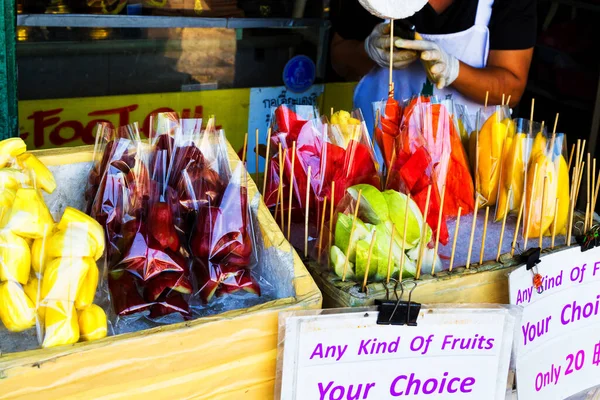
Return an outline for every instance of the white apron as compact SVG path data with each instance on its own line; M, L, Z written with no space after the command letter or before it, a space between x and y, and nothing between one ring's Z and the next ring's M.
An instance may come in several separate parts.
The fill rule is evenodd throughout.
M432 35L422 34L423 39L437 43L442 49L464 63L476 68L482 68L486 66L489 52L489 31L488 27L492 11L493 0L479 0L476 13L475 23L471 28L457 33ZM372 126L374 118L372 103L387 98L389 89L389 70L385 68L375 67L365 76L361 79L354 92L354 106L361 109L368 126ZM401 101L409 98L414 95L421 93L423 86L427 79L427 75L420 61L411 63L407 68L393 71L393 77L395 92L394 98ZM460 104L466 104L470 112L482 106L465 97L450 87L440 90L434 86L433 94L442 99L451 94L453 100Z

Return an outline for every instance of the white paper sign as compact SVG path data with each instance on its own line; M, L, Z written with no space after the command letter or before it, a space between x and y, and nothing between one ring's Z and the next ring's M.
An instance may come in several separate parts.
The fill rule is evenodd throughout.
M600 384L600 247L583 253L578 247L541 257L541 262L538 266L538 271L543 278L541 294L533 288L533 273L522 267L510 274L509 280L510 300L511 304L523 306L523 314L515 342L516 348L517 390L519 399L536 400L563 399Z
M440 306L439 308L422 308L416 327L376 325L377 312L354 312L330 315L292 316L285 319L285 333L281 374L280 398L285 400L400 399L504 399L514 331L516 324L515 310L500 307L472 309Z

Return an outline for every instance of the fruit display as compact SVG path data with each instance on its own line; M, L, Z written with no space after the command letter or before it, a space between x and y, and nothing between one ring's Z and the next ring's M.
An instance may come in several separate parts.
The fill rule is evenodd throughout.
M0 190L2 202L0 208L0 319L8 331L19 332L38 326L39 337L44 348L103 338L107 333L106 316L103 309L93 304L99 280L99 272L96 262L103 256L105 247L104 234L100 225L93 219L79 210L67 206L57 224L53 218L42 197L41 190L51 194L56 188L56 183L52 174L36 156L26 152L25 143L18 137L0 142ZM93 312L94 318L77 318Z
M389 132L378 136L378 128L375 129L376 138L386 157L392 156L387 163L390 167L388 171L387 188L399 190L404 193L410 193L422 212L425 212L428 187L432 187L428 212L426 219L431 228L437 233L439 214L442 207L441 196L445 186L445 193L440 231L440 243L444 244L448 242L446 219L457 215L460 206L465 214L471 212L474 207L474 193L467 158L463 148L460 135L445 106L427 97L416 97L407 103L403 110L396 137L391 134L396 127L395 115L400 115L399 108L388 100L379 122L382 132ZM393 140L393 149L389 150L389 140Z
M491 106L480 109L476 118L476 130L471 133L469 140L469 154L475 182L475 189L478 194L479 206L494 206L497 201L501 171L502 157L507 137L513 138L515 134L514 125L510 118L510 111L508 106Z
M228 163L226 141L223 131L215 129L214 119L209 120L205 129L201 129L201 120L180 120L174 113L159 114L153 122L149 142L140 140L136 124L114 130L101 125L98 130L95 163L90 173L86 193L90 213L102 226L108 241L107 261L108 287L114 312L119 317L135 314L146 315L152 320L178 313L184 320L194 317L192 306L208 304L214 297L242 291L260 295L261 289L251 270L258 262L254 231L247 191L246 172L242 165L232 172Z
M524 224L524 237L551 236L556 215L556 233L561 234L566 233L566 225L568 217L569 201L569 175L568 166L564 154L563 146L565 138L564 134L559 134L550 139L542 132L538 132L534 138L526 174L524 212L525 217ZM556 198L559 202L557 211L556 207Z
M416 276L417 260L422 238L428 243L432 237L432 230L424 221L422 214L417 204L405 194L392 190L381 191L375 187L367 184L360 184L348 188L336 210L334 240L329 250L330 264L337 276L362 282L368 271L368 281L384 281L388 276L388 259L390 263L390 276L398 276L402 267L403 278ZM441 267L441 263L433 249L425 249L423 268L430 269L435 261L438 271ZM359 192L361 197L356 220L352 228ZM369 257L369 249L375 234L374 244ZM405 231L407 236L403 237Z
M359 183L366 183L379 187L380 183L379 165L376 161L375 155L368 132L360 111L347 112L343 110L333 113L330 121L325 117L306 120L297 115L304 107L295 107L279 106L273 113L271 142L270 147L276 151L270 158L264 197L266 205L274 211L281 206L285 210L284 215L291 215L291 223L297 226L304 226L307 197L311 216L309 222L314 229L317 224L318 216L325 212L323 205L326 200L330 207L335 208L344 195L347 188ZM280 183L280 156L283 164L283 175ZM306 191L308 178L310 181L308 197ZM301 240L292 244L300 248ZM291 203L291 211L303 210L297 213L289 213ZM307 176L310 167L311 175ZM293 183L292 191L289 187Z

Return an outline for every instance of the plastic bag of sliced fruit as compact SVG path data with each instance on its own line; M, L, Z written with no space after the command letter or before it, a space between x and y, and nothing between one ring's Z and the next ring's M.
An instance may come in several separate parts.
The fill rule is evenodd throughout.
M417 204L405 194L394 190L381 191L372 185L360 184L348 188L336 209L332 223L334 230L330 245L324 251L328 259L327 264L340 279L356 282L361 287L373 282L384 282L393 279L415 277L418 267L430 272L435 262L435 270L441 270L441 261L427 245L433 237L431 229L425 221ZM416 262L420 256L421 263Z
M104 268L107 281L103 288L105 297L111 301L107 306L112 329L117 333L141 329L159 324L178 322L230 309L239 308L265 301L276 296L276 289L258 266L260 256L268 260L269 255L262 248L252 201L248 196L248 174L241 163L231 171L224 132L216 129L213 117L202 127L202 120L187 119L181 120L173 113L165 113L152 118L149 140L140 140L135 124L116 130L102 129L106 137L96 142L107 144L95 150L110 153L93 157L102 162L93 166L88 188L89 199L91 214L104 228L108 242Z
M103 229L94 219L71 207L67 207L55 223L53 216L43 197L41 192L52 193L57 186L51 171L32 154L25 152L26 146L21 139L13 138L0 143L0 233L0 318L3 326L0 330L0 340L4 352L29 349L40 346L46 348L103 338L107 333L107 320L104 310L94 303L99 277L99 271L96 263L102 256L105 247Z
M319 228L322 217L329 214L342 198L346 189L354 184L365 183L380 186L379 168L364 119L359 109L349 112L341 110L332 114L330 119L324 116L310 120L304 120L296 116L295 112L286 106L280 106L274 113L273 121L286 120L295 121L296 130L291 134L281 134L282 123L273 123L271 147L274 155L270 157L268 171L266 178L265 203L273 212L283 231L295 247L301 249L306 246L305 240L310 242L312 248L323 244L319 237L323 235Z

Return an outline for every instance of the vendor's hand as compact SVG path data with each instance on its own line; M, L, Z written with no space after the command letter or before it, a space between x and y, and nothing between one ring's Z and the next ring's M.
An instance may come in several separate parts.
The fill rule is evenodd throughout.
M381 68L389 68L390 64L390 48L391 44L390 35L390 27L389 23L381 23L375 27L371 34L365 41L365 49L369 57L378 64ZM418 57L417 52L412 50L394 49L393 56L393 69L401 69L406 67L416 60ZM394 37L395 40L400 38Z
M425 69L430 81L436 84L437 88L441 89L446 87L453 83L458 76L459 72L459 63L458 59L444 51L434 42L423 40L411 40L397 39L394 46L404 49L420 52L420 57L424 65Z

